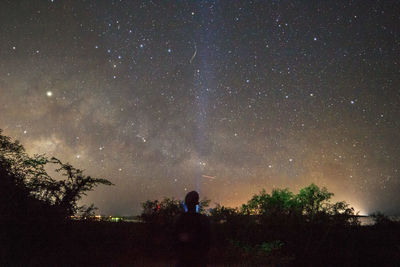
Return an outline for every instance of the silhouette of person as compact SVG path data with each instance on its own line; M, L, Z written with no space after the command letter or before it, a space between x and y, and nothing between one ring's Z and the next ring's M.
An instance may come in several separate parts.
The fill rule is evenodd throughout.
M178 215L175 221L174 228L174 239L178 260L177 265L178 267L189 266L206 266L207 260L207 255L210 244L210 224L208 218L204 215L198 213L199 195L196 191L190 191L185 198L185 213Z

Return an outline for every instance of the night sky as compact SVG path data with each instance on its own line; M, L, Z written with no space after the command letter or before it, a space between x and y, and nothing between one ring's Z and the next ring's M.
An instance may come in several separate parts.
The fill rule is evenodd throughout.
M231 207L244 203L263 188L269 192L273 187L288 188L295 191L313 182L335 193L335 200L345 200L364 214L378 210L400 214L400 3L395 1L143 1L1 0L0 5L0 127L5 134L21 141L30 154L45 153L86 170L86 174L109 179L115 187L100 186L83 201L100 207L98 213L127 215L140 213L140 202L166 196L182 199L189 190L198 190L201 196Z

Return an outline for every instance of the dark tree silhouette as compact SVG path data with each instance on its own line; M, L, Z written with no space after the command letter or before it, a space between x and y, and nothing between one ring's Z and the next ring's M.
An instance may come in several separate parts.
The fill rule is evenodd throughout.
M31 157L26 153L24 147L17 141L12 141L11 138L3 135L0 128L0 209L3 215L2 218L42 217L47 213L47 218L54 218L65 219L79 212L87 213L93 210L93 206L86 207L77 205L77 203L87 191L91 191L95 186L100 184L107 185L113 185L108 180L84 175L82 170L75 168L70 164L61 162L59 159L55 158L48 159L45 155L35 155ZM63 180L57 180L53 178L46 172L45 167L50 164L56 165L55 171L61 174L67 178Z
M45 189L49 191L49 193L55 201L54 204L62 210L64 211L66 216L72 216L78 212L82 212L86 214L90 213L91 210L93 210L93 206L86 207L84 206L78 206L77 203L87 191L92 191L95 186L99 184L108 185L113 185L110 181L100 178L93 178L93 177L84 175L82 170L75 168L71 165L67 163L62 163L59 159L52 157L51 162L59 165L60 167L56 169L56 172L61 173L64 177L65 175L67 179L58 181L53 180L51 186Z

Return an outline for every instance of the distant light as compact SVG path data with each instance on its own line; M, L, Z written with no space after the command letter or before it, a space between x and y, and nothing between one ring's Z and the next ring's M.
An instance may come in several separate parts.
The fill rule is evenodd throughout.
M27 134L27 131L25 130L22 132L25 134Z
M289 162L292 162L294 160L291 158L289 158Z
M80 159L81 155L80 156L79 154L75 156L77 157L75 158Z
M351 104L355 104L355 101L351 100L350 102Z
M54 96L53 95L52 91L47 91L46 94L48 97Z
M167 50L169 54L170 52L171 54L172 50L170 48Z
M14 46L11 48L14 50L16 50L16 47Z
M313 40L316 41L317 41L317 37L314 37Z

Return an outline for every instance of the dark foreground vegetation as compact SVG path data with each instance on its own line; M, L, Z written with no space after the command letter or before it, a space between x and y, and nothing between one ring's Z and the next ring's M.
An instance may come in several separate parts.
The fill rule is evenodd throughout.
M322 225L304 225L295 227L254 224L244 220L243 222L219 224L213 224L214 240L209 256L210 266L231 266L237 264L244 266L396 266L399 259L399 241L400 229L399 225L394 224L387 226L369 226L333 227ZM172 266L174 262L174 252L171 246L170 228L156 224L134 223L124 223L73 221L69 221L61 224L52 224L24 223L8 226L6 235L2 234L1 265L6 266L20 265L25 266L161 266Z
M55 158L49 159L43 156L28 157L21 145L0 133L0 266L173 266L175 262L174 249L172 245L172 234L176 215L183 211L181 201L166 198L161 201L156 200L143 203L143 211L140 217L141 223L97 221L93 219L94 206L80 207L76 203L86 192L92 190L97 184L112 185L109 181L84 175L82 171ZM370 226L361 226L353 208L344 202L331 203L332 193L313 184L295 194L286 189L275 189L270 194L263 190L239 208L229 208L217 205L214 209L207 209L209 201L204 199L200 204L200 212L207 214L212 226L212 244L209 254L209 266L395 266L400 260L400 225L379 212L373 216L377 224ZM52 163L58 172L63 175L64 179L54 179L47 174L44 167ZM79 215L87 220L71 220L72 215Z

